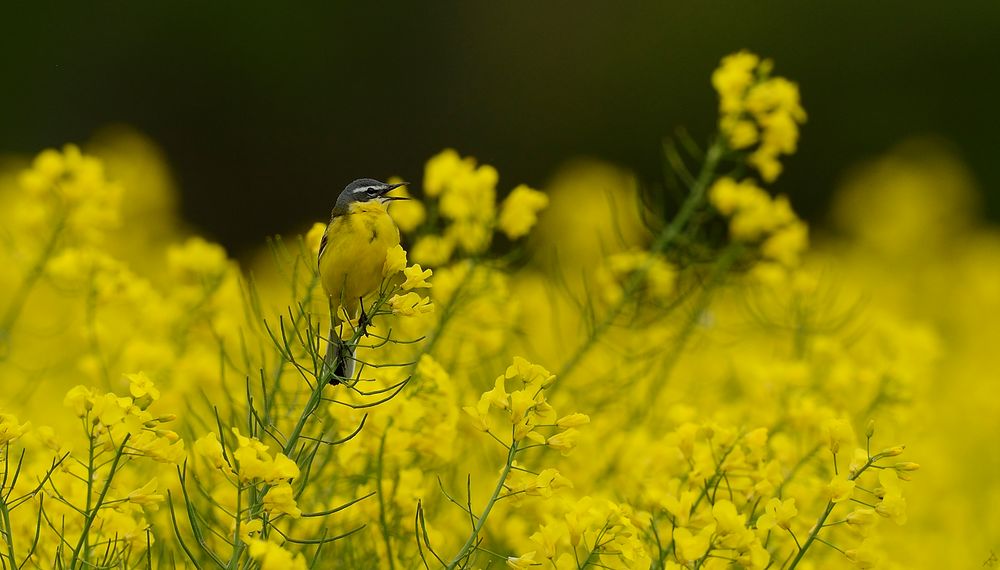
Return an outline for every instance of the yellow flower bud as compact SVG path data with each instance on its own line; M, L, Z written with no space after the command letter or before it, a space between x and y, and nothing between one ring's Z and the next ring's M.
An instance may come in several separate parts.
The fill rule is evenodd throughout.
M896 446L885 449L878 454L879 456L886 457L899 456L905 449L905 445Z
M840 475L832 479L827 488L829 498L832 502L837 503L848 500L852 497L855 486L855 481L849 480L844 475Z
M557 426L564 429L584 425L590 423L590 418L586 414L578 413L573 413L559 419L556 423Z

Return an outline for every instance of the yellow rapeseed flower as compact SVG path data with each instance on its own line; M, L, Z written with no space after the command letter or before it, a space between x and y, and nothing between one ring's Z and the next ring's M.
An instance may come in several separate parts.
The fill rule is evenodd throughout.
M846 501L852 497L855 486L855 481L849 479L844 475L838 475L833 478L827 486L827 491L829 499L833 502L838 503Z
M549 201L547 195L523 185L518 185L502 203L500 214L497 221L498 226L509 239L516 239L528 234L532 227L536 224L538 212L547 207Z
M128 502L142 506L151 507L154 511L158 504L165 500L165 496L161 493L157 493L158 482L155 477L142 487L129 493L127 497Z
M389 299L389 304L394 315L403 316L410 316L427 313L433 310L433 305L429 299L421 296L414 292L409 292L402 295L395 295Z
M506 559L506 563L507 567L516 570L525 570L534 567L541 566L541 563L536 560L536 551L531 551L517 557L511 556Z
M455 247L455 240L447 236L426 235L419 238L410 250L410 255L413 260L427 266L436 267L446 264L453 254Z
M406 233L410 233L419 227L426 220L426 208L420 200L412 199L405 185L389 191L388 196L398 198L408 198L406 199L393 202L388 210L389 214L401 232ZM391 178L386 182L393 184L402 182L402 180L395 178Z
M867 536L870 529L874 526L878 519L878 515L874 509L866 507L854 510L845 519L847 524L853 529L863 536Z
M192 452L199 456L204 458L216 469L222 469L228 465L225 459L222 446L214 432L211 432L195 441L192 447Z
M20 438L29 428L31 422L26 422L22 424L18 424L18 420L14 415L8 414L0 414L0 445L5 445Z
M798 512L795 506L795 499L791 498L786 500L782 500L778 498L771 498L765 506L765 513L758 518L756 525L757 529L767 530L776 526L786 529L790 528L791 521L797 514Z
M692 533L688 528L677 528L674 532L674 542L677 554L681 560L691 562L701 559L708 553L711 543L711 538L715 531L715 525L711 524L701 529L697 534Z
M554 435L546 439L545 444L551 448L559 450L563 455L567 455L576 447L580 433L576 428L570 428L562 432Z
M392 276L403 270L406 266L407 262L407 252L398 244L387 250L385 261L383 267L383 276L388 277Z
M282 514L288 515L293 518L300 518L302 513L298 507L294 498L294 494L290 485L286 482L282 482L277 485L270 488L264 498L263 504L266 511L273 517Z
M307 570L307 565L304 556L300 553L294 555L276 544L265 540L253 539L249 543L249 553L252 558L257 561L260 566L261 570Z
M755 55L744 51L724 57L712 76L712 83L719 96L719 129L731 149L740 150L758 146L748 157L747 162L757 170L764 182L773 182L783 170L778 156L795 153L800 124L806 121L806 115L800 104L798 86L784 78L770 76L772 65L769 60L762 61Z
M320 222L316 222L311 227L306 234L305 239L306 246L313 255L318 255L323 237L325 235L327 228L327 224Z
M841 419L831 419L825 423L824 430L827 437L829 450L833 453L838 453L842 444L854 442L854 434L852 426L847 420Z
M419 263L412 266L407 267L403 270L405 279L401 286L403 290L410 290L420 288L429 288L433 285L426 280L431 277L433 273L431 269L422 269Z
M876 512L880 515L891 519L897 524L903 525L907 520L906 505L906 500L902 496L902 492L898 476L895 470L889 469L884 469L879 472L879 482L881 487L875 491L882 497L876 508Z

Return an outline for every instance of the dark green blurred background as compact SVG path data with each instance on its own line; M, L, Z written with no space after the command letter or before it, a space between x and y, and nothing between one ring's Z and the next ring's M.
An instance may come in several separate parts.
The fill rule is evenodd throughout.
M790 194L804 216L821 220L828 197L846 167L913 135L936 134L950 141L971 166L987 196L987 211L995 218L1000 209L1000 161L996 159L1000 81L1000 2L481 2L345 3L125 2L4 3L0 37L0 152L32 153L44 147L85 140L99 127L115 122L129 123L157 140L166 151L182 188L184 216L236 252L260 243L261 237L325 218L338 191L354 177L399 175L419 182L426 158L448 145L498 167L504 191L520 181L540 186L559 163L578 154L606 158L634 169L646 180L659 180L662 136L683 125L703 140L714 126L716 101L708 77L722 55L745 47L777 60L777 72L799 82L809 116L798 155L789 161L776 189Z

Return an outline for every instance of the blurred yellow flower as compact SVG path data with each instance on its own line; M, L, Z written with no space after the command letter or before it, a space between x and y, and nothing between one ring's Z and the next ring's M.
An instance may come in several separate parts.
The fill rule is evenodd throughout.
M794 498L783 500L776 497L769 500L765 507L765 513L758 518L756 524L757 529L767 530L776 526L786 529L790 528L791 521L798 513Z
M231 452L236 464L236 470L241 481L246 482L258 480L271 484L278 484L299 477L300 471L296 463L280 452L273 456L268 451L268 447L256 439L243 436L235 426L232 430L237 439L238 447ZM213 452L211 442L206 442L207 451Z
M532 551L517 557L510 556L506 560L506 564L508 568L519 570L525 570L534 567L541 566L540 562L536 561L536 552Z
M864 536L866 536L873 525L877 522L878 518L874 509L870 508L861 508L855 510L848 514L845 520L848 525Z
M831 419L826 422L824 428L828 441L828 446L830 451L835 454L839 452L842 444L848 443L852 443L854 439L854 433L850 422L844 419Z
M881 486L876 492L881 499L875 509L878 514L891 519L897 524L902 525L907 521L906 505L906 501L902 496L901 489L896 471L891 469L884 469L879 472L878 480Z
M524 185L519 185L506 197L502 204L500 214L497 222L498 226L508 238L515 239L525 236L537 222L538 212L546 208L549 202L548 198L544 193L532 189Z
M263 503L264 508L272 517L284 514L296 519L301 517L302 512L297 506L291 486L286 482L282 482L277 485L270 488L264 498Z
M271 542L265 540L253 539L249 543L249 551L250 555L260 566L261 570L305 570L308 568L305 558L300 554L294 555L283 548Z
M798 86L782 77L770 77L772 63L746 51L742 51L723 58L719 67L712 73L712 83L720 98L719 107L720 111L719 128L731 149L740 150L760 144L747 158L747 162L757 170L765 182L773 182L782 171L782 166L778 159L781 154L793 154L796 150L799 133L798 125L805 122L806 115L800 104Z
M158 485L158 481L154 478L142 487L129 493L127 499L131 503L156 509L157 505L165 500L165 495L156 492Z
M316 222L311 226L306 235L305 240L306 246L313 254L318 255L322 241L327 229L327 224L320 222Z
M406 233L414 232L426 219L426 209L424 205L421 201L412 198L404 185L389 192L388 196L398 198L406 198L402 200L393 201L388 209L389 214L401 232ZM396 178L391 178L387 181L391 184L403 182Z
M385 261L383 267L383 276L388 277L392 276L405 269L407 262L407 252L398 244L387 250Z
M683 561L693 562L702 558L708 553L711 543L711 538L715 531L715 525L711 524L702 528L696 535L686 528L679 528L675 530L673 537L677 552L678 557Z
M0 414L0 445L6 445L20 438L29 429L30 422L19 424L17 419L14 415L8 414Z
M195 454L208 460L209 464L216 469L223 469L227 464L224 455L224 451L222 446L214 432L211 432L195 441L192 450Z
M410 251L410 255L413 260L427 266L435 267L446 264L451 257L454 250L455 244L453 240L446 236L442 237L438 236L428 235L418 239Z
M844 475L838 475L833 478L827 486L827 493L831 501L835 503L843 502L852 498L855 487L855 480L850 480Z

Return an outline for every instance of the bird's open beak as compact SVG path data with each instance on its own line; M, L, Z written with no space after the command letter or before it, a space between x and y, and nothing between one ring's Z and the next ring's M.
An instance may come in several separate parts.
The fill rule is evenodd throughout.
M391 184L387 184L382 194L381 199L386 202L390 201L405 200L411 199L409 197L391 196L387 196L388 192L389 192L396 188L409 185L407 182L400 182L402 183Z

